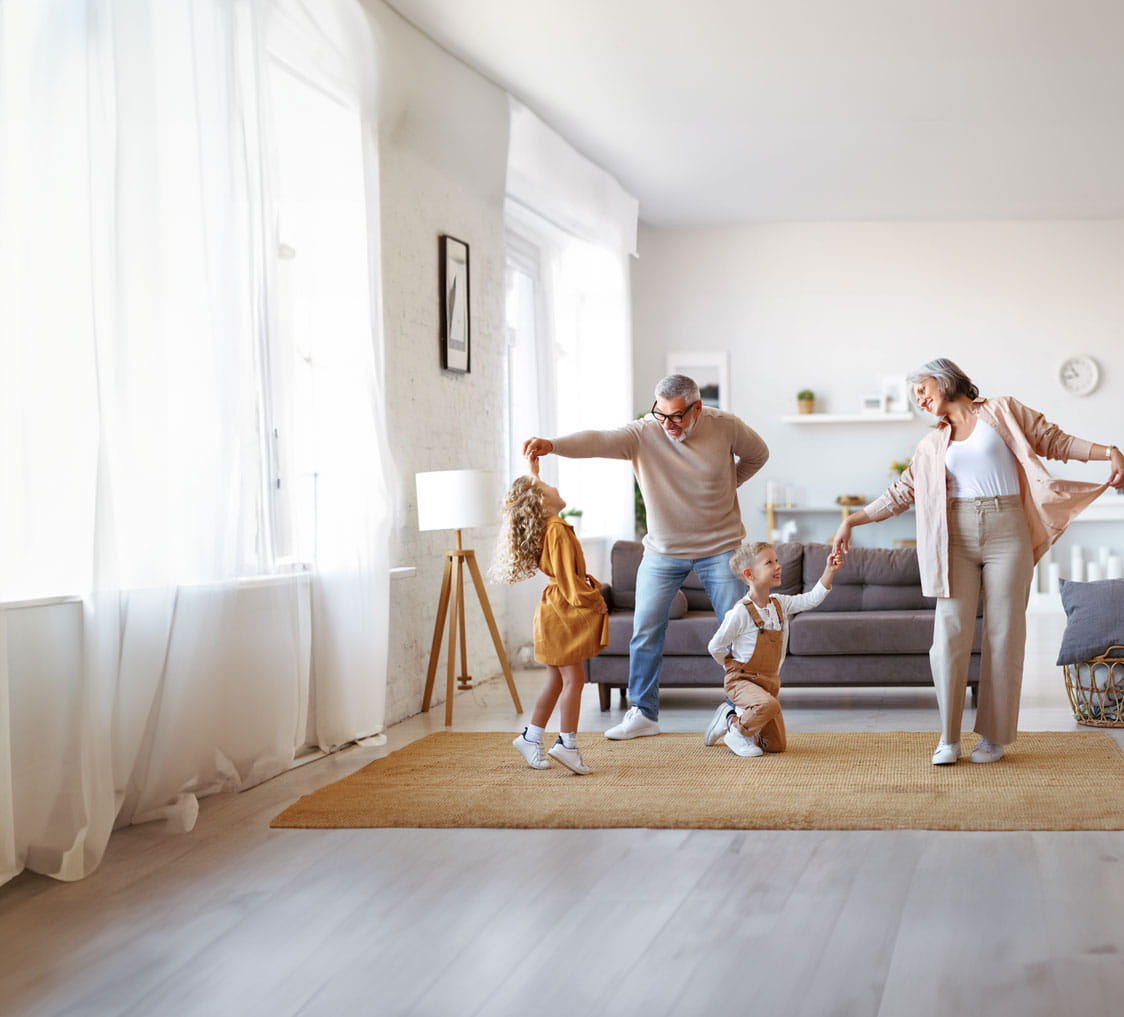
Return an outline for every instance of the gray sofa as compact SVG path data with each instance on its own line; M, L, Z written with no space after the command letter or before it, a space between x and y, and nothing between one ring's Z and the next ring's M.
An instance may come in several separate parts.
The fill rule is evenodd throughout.
M780 673L784 686L933 686L928 655L933 633L934 601L922 595L916 552L912 549L854 549L834 579L832 591L822 605L792 618L787 656ZM676 599L667 633L660 683L663 687L722 687L722 670L706 650L718 621L700 581L692 571ZM611 581L602 588L609 607L610 643L599 656L585 662L587 681L598 684L601 710L609 710L612 688L618 688L625 703L637 568L643 552L640 542L618 541L611 551ZM784 580L776 592L795 595L811 589L823 572L829 545L793 543L776 546ZM978 685L981 627L978 619L968 681L974 698Z

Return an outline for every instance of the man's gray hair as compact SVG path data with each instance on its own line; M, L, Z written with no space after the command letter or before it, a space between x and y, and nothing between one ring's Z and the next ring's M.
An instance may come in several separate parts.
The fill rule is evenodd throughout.
M911 388L926 379L933 378L936 382L943 398L947 400L957 399L962 394L974 401L979 395L979 390L957 364L946 358L938 358L927 363L913 372L906 379Z
M672 400L681 397L689 404L699 401L701 397L697 383L692 379L679 373L663 377L655 386L654 394L656 399Z

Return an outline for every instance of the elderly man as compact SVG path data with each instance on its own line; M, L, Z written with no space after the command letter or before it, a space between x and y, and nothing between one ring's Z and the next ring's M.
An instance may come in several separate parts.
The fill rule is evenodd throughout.
M630 460L646 506L648 527L644 553L636 578L634 628L630 644L629 709L620 723L606 731L606 737L618 740L658 734L659 676L670 608L677 591L692 568L703 584L720 620L744 593L744 584L730 572L729 557L745 536L736 489L763 467L769 451L762 438L735 415L703 406L696 382L682 375L670 375L656 384L654 404L648 416L615 430L579 432L552 440L535 437L524 442L523 455L540 456L551 453L570 458L613 458Z

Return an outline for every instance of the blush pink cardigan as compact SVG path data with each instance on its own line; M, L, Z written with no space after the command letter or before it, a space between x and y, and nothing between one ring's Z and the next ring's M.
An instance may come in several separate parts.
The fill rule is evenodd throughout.
M1071 520L1107 489L1107 485L1057 479L1050 475L1041 459L1090 461L1093 443L1067 434L1034 410L1007 396L991 399L977 399L973 404L974 412L993 427L1013 453L1018 465L1023 509L1027 517L1035 563L1061 535ZM924 594L933 597L950 597L948 551L948 484L945 461L951 434L949 422L943 418L918 444L910 465L897 482L864 508L871 521L880 521L915 506L918 556Z

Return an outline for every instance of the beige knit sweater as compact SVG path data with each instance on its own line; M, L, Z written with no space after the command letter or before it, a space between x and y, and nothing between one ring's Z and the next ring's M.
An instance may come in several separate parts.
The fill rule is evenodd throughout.
M679 558L703 558L736 548L745 536L736 489L764 466L770 452L759 435L733 414L705 407L684 442L672 442L651 415L618 429L603 431L583 431L552 440L554 453L567 458L613 458L630 460L646 504L648 533L643 540L646 548L658 554Z

